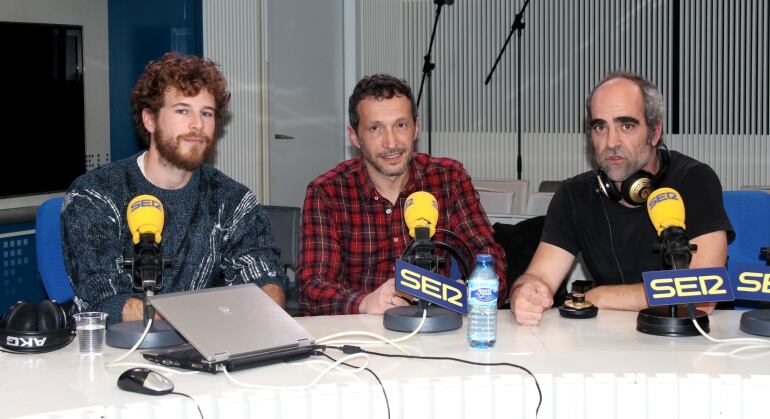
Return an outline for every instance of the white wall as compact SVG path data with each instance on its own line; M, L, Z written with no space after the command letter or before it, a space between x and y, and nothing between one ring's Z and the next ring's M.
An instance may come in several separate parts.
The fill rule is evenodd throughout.
M214 165L229 176L250 188L260 201L264 201L265 191L268 184L269 162L263 157L269 154L265 117L267 97L264 87L266 64L263 60L264 32L262 23L265 4L260 0L230 0L226 2L215 0L203 0L203 55L220 64L232 94L232 98L228 107L229 117L222 137L218 140Z
M339 0L309 3L305 0L204 0L204 54L221 64L233 95L229 111L231 117L217 146L216 167L247 186L266 204L288 206L302 206L308 183L344 158L344 105L343 92L346 88L345 77L350 70L344 64L347 58L342 50L347 47L344 28L349 32L353 30L343 16L353 14L352 1Z
M84 82L86 152L98 159L109 161L110 142L109 87L108 24L108 11L107 0L1 0L0 5L0 20L11 22L46 23L83 26ZM0 200L0 209L14 208L38 205L52 195L38 195L36 196L5 199ZM12 65L8 61L2 65Z

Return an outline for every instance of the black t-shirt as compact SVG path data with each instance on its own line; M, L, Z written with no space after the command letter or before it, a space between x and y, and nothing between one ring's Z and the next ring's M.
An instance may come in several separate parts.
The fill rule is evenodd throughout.
M641 272L661 269L661 256L653 250L658 239L656 231L649 218L645 205L630 208L608 199L597 191L596 171L589 171L566 181L561 186L550 203L541 240L561 248L575 255L581 252L587 267L597 285L608 285L637 283L642 281ZM732 240L734 234L723 206L721 185L719 179L709 166L672 150L668 170L658 187L671 187L680 193L685 207L686 237L691 239L707 233L723 230L728 231L728 240ZM618 264L624 273L621 278Z

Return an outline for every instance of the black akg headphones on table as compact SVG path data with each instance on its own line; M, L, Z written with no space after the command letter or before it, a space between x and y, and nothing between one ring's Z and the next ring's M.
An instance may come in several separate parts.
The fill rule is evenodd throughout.
M70 343L75 335L74 323L69 320L63 308L54 301L44 300L36 308L32 303L20 301L16 303L4 314L0 323L0 347L11 352L28 353L40 353L52 351L63 347Z
M641 205L645 203L650 193L656 189L665 176L670 160L668 149L662 143L657 149L658 158L660 162L660 170L654 175L644 170L640 170L622 182L620 189L616 187L615 182L611 180L603 170L597 169L597 192L616 202L622 199L628 203L634 205Z

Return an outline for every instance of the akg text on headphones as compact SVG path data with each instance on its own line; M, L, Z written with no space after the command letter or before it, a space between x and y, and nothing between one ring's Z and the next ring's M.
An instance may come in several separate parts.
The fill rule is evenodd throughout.
M51 351L64 347L73 340L75 333L75 327L68 319L62 307L53 301L45 300L36 307L32 303L20 301L16 303L5 313L0 322L0 347L12 352L31 353L39 353Z
M603 170L597 169L597 192L616 202L622 199L628 203L634 205L640 205L646 202L648 196L660 183L665 176L670 159L668 149L662 144L657 149L657 153L660 164L660 168L655 175L643 170L638 171L622 182L620 189L616 187L615 182L611 180Z

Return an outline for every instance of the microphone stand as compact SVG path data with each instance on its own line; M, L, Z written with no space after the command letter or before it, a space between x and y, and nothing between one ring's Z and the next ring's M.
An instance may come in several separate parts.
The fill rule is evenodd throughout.
M488 85L498 65L500 60L508 45L514 32L518 30L517 47L517 94L517 146L518 150L517 159L517 179L522 180L522 158L521 153L522 145L522 128L521 124L522 106L521 74L522 52L522 45L521 43L523 31L525 27L523 20L524 13L530 0L526 0L520 11L516 16L506 40L495 61L491 70L485 80L485 85Z
M709 320L706 313L696 309L693 303L687 305L687 312L681 312L676 305L652 307L640 311L637 318L637 330L644 333L661 336L697 336L701 334L692 322L693 317L705 332L709 332ZM678 270L689 269L690 262L692 257L692 252L697 250L697 246L689 243L684 234L684 230L680 227L669 227L661 232L660 241L655 243L654 250L661 253L662 259L662 266L666 269Z
M427 54L424 57L423 71L417 102L417 108L419 108L426 79L428 79L427 98L427 116L428 150L428 154L432 155L432 72L435 68L435 63L433 63L431 58L432 50L434 44L437 26L442 8L446 5L452 5L454 0L434 0L434 3L437 5Z
M747 333L766 337L770 336L770 309L764 308L766 309L756 309L744 312L741 317L740 324L740 330ZM766 266L770 266L770 247L760 248L759 259L765 262Z
M111 325L107 331L106 341L109 346L121 348L131 348L141 337L150 319L154 319L155 310L149 302L149 298L162 288L162 277L163 269L169 266L170 262L163 259L159 244L155 241L153 233L142 233L139 242L134 247L134 255L133 259L124 263L124 268L131 269L133 278L133 286L135 290L143 292L143 321L126 321ZM166 347L180 344L186 341L164 320L156 319L141 344L138 348L142 349Z
M384 312L383 321L384 327L390 330L405 332L412 332L417 328L422 320L423 311L427 310L426 320L419 332L439 332L459 329L462 325L462 316L458 313L436 305L430 305L426 300L419 300L419 304L392 308ZM415 227L415 243L410 247L411 251L401 257L404 261L434 273L439 265L444 262L444 258L435 255L435 244L430 240L430 227Z

